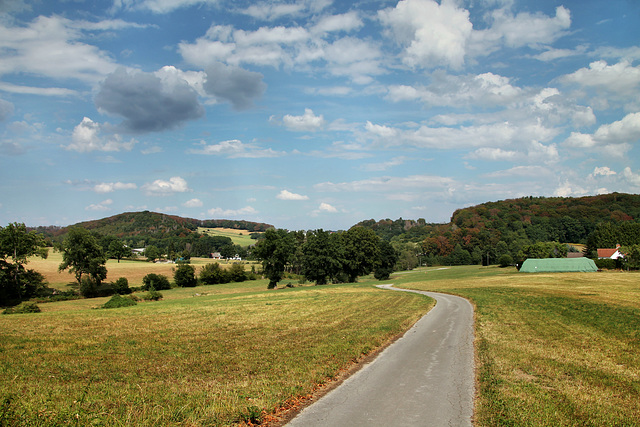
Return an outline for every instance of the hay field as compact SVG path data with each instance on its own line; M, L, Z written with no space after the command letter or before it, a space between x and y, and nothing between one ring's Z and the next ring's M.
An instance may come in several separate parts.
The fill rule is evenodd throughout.
M228 237L232 240L233 244L238 245L243 247L247 247L255 244L256 240L250 237L251 232L247 230L242 230L227 228L210 228L198 227L198 233L205 234L212 236L219 236Z
M640 272L623 272L528 274L509 269L467 266L441 270L428 270L420 276L406 275L396 283L416 289L448 292L469 298L476 306L476 336L478 393L475 426L640 426Z
M139 261L125 260L118 261L111 259L107 261L106 265L108 273L106 281L114 281L121 277L126 277L131 287L142 285L142 278L149 273L164 274L172 280L175 264L156 263L146 262L142 257ZM26 267L37 271L43 274L51 287L62 290L75 289L76 285L75 280L75 276L67 271L58 272L58 267L62 261L62 254L59 252L54 252L50 247L48 258L43 260L37 257L30 258ZM201 267L208 263L218 262L224 268L228 268L236 261L214 260L207 258L192 258L191 263L196 269L196 275ZM246 261L242 261L246 271L250 271L252 265L256 265L256 262Z

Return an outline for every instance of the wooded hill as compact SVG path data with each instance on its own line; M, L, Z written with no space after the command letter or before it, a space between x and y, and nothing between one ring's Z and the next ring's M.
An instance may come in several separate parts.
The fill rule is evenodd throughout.
M429 224L422 220L388 219L377 221L371 220L363 221L358 224L373 230L381 237L394 243L416 243L426 257L448 257L457 252L455 260L448 260L454 263L475 263L480 256L494 260L502 254L508 253L516 260L524 247L540 242L552 242L586 244L590 235L603 223L618 224L628 222L637 223L640 219L640 195L616 193L602 195L576 198L554 197L526 197L486 203L454 211L449 224Z
M269 224L238 220L214 219L202 220L146 211L141 212L128 212L97 220L81 222L68 227L38 227L34 229L54 241L60 240L68 231L69 227L78 226L101 235L110 235L122 239L148 237L146 238L160 239L174 237L185 237L197 232L198 227L213 228L221 227L256 232L262 232L274 226Z

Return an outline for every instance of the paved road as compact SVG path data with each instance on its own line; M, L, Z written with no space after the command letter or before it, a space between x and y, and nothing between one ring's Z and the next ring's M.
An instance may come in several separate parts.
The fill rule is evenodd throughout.
M471 426L474 390L473 321L473 307L467 300L455 296L431 292L411 291L427 295L437 300L436 306L413 326L405 335L386 349L373 361L364 367L338 387L305 409L289 423L287 427L393 426ZM380 285L381 288L399 290L391 285Z

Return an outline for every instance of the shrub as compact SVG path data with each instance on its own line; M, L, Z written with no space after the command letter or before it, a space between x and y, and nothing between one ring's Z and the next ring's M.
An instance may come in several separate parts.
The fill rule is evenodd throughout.
M125 294L129 294L133 291L129 288L128 279L124 277L119 277L112 285L112 286L114 293L122 295Z
M33 313L37 313L41 312L41 310L36 303L32 302L23 302L18 305L14 307L5 309L2 314L18 314Z
M620 267L619 262L618 264L617 260L611 259L596 259L595 261L594 259L596 266L600 269L608 269L612 270Z
M145 290L149 290L152 288L155 290L165 290L172 289L168 278L162 274L148 273L142 280L143 284L142 289Z
M98 286L96 282L93 278L86 274L81 280L80 287L80 294L86 298L94 298L98 296Z
M163 298L163 295L152 287L149 291L141 296L142 299L146 301L157 301Z
M176 267L174 274L174 280L177 286L182 287L195 287L197 284L197 279L195 276L195 271L194 267L188 264L181 264Z
M513 259L511 255L509 254L504 254L499 257L498 262L501 268L502 267L507 267L513 264Z
M248 279L243 265L239 264L233 264L229 270L228 272L230 280L230 281L235 282L242 282Z
M116 293L111 298L111 299L101 306L106 309L110 308L117 308L138 305L135 301L130 298L126 297L122 297L121 295Z
M207 264L202 268L199 274L199 278L204 284L209 285L224 283L226 280L226 273L220 266L217 262Z

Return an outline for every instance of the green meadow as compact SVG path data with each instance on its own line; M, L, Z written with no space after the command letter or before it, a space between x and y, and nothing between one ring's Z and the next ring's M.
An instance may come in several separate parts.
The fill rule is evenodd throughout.
M107 298L40 304L43 313L0 316L0 425L48 426L59 425L223 426L254 423L277 423L279 413L324 386L355 363L404 331L431 308L432 301L419 295L385 291L372 286L381 283L364 278L361 283L329 286L302 286L266 291L266 280L163 291L164 300L118 309L97 309ZM475 306L477 391L474 425L483 426L640 426L640 274L618 272L543 274L521 274L512 269L466 266L446 269L429 268L393 275L391 282L403 287L452 293L469 298Z
M255 244L256 240L250 237L251 232L244 230L235 229L229 228L209 228L199 227L197 233L204 234L211 236L218 236L229 237L232 241L234 245L238 245L243 247L247 247Z

